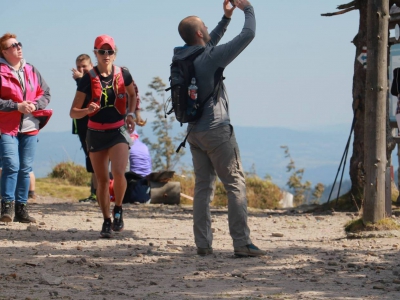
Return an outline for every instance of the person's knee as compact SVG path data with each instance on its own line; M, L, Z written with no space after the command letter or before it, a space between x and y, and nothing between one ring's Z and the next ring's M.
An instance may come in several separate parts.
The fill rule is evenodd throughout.
M123 172L114 172L112 173L114 181L121 181L126 180L125 175L125 173Z

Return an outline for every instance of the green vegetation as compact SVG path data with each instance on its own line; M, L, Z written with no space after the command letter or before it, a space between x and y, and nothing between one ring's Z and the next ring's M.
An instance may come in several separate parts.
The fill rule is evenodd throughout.
M83 166L77 165L71 162L62 162L54 167L48 178L39 178L36 182L36 188L37 194L44 196L50 196L60 198L66 198L81 199L86 197L88 193L90 184L90 175ZM248 175L246 181L248 204L249 207L264 209L271 208L277 208L282 197L280 188L267 179L263 180L255 175ZM182 175L174 175L173 180L181 183L181 192L193 197L194 191L195 178L193 172L182 171ZM227 195L222 183L217 181L214 199L211 206L223 207L227 206ZM191 200L181 197L181 204L192 204Z
M145 110L154 113L154 120L151 124L154 133L157 138L157 142L152 142L147 138L143 138L142 140L149 148L152 155L152 163L154 171L165 170L173 170L183 154L186 152L182 148L179 153L175 152L180 142L184 140L184 135L178 135L176 138L171 136L173 125L176 121L174 115L167 116L165 113L165 96L164 92L166 85L159 77L154 77L152 82L149 85L150 91L146 93L142 100L147 103Z
M246 184L248 204L249 207L264 209L271 208L279 208L279 202L282 197L282 193L279 187L268 180L263 180L255 175L246 177ZM181 176L175 175L173 180L181 183L181 193L188 195L193 196L194 190L195 178L193 172L186 172ZM221 207L227 206L227 194L222 183L218 180L217 180L214 198L211 204L212 206ZM192 201L185 198L181 197L181 204L192 204Z
M345 225L345 231L348 232L353 232L372 231L393 230L399 230L400 228L400 227L397 222L390 218L385 218L374 224L370 223L368 223L364 224L362 219L358 219L350 221Z
M324 184L319 183L315 186L314 190L311 194L311 182L307 181L303 182L304 168L300 169L296 169L295 163L292 158L290 154L288 146L281 146L285 153L285 157L290 159L289 163L287 166L287 172L292 172L288 180L287 185L289 187L290 191L294 193L294 199L293 197L294 206L298 206L302 204L309 203L317 204L322 196L324 189ZM310 199L310 193L313 198Z
M55 166L47 178L36 178L36 193L42 196L47 196L65 199L81 199L87 197L89 190L91 174L86 171L85 167L76 164L72 162L61 162Z
M49 178L36 178L36 194L46 197L46 196L58 198L63 199L70 199L75 200L82 199L87 197L89 193L89 188L87 184L80 186L74 185L70 183L65 179L53 178L47 177Z
M57 164L49 175L50 178L57 178L66 180L69 183L73 185L81 186L83 185L90 186L90 182L91 174L86 171L85 167L76 164L72 162L63 162L58 164Z

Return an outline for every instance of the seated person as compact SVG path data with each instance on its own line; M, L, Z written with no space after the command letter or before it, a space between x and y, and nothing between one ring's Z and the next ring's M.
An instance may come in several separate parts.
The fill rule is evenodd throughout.
M130 171L135 173L144 177L152 172L152 166L150 153L148 147L144 143L139 140L139 136L135 130L131 135L132 140L133 144L130 149L129 158Z

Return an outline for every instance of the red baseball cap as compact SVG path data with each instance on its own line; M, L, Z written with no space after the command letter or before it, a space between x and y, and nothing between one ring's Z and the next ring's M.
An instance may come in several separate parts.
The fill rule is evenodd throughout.
M105 35L100 35L102 36L98 36L95 41L94 46L95 49L99 49L105 44L107 44L111 46L112 50L115 50L115 44L114 40L111 36Z

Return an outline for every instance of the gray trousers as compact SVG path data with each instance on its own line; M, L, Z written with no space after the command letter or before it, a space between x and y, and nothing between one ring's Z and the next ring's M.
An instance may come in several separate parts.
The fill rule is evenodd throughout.
M233 246L238 247L246 245L251 243L250 237L250 231L247 224L247 204L245 180L238 147L232 125L227 125L212 130L199 132L191 132L188 137L193 162L195 177L195 184L193 210L194 223L193 227L196 247L207 248L212 246L213 236L211 228L211 224L210 203L214 196L216 176L218 176L227 191L228 203L228 218L230 234L233 240Z

